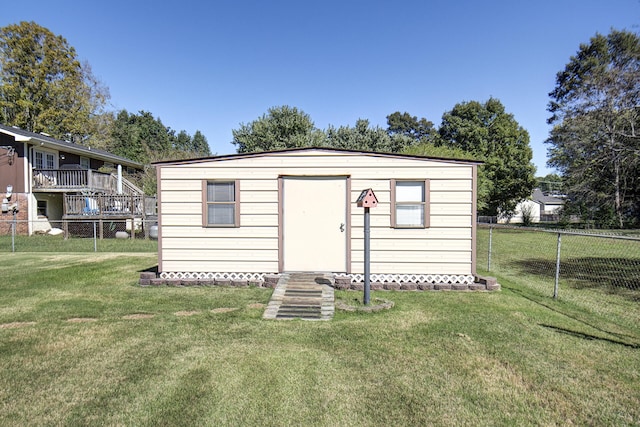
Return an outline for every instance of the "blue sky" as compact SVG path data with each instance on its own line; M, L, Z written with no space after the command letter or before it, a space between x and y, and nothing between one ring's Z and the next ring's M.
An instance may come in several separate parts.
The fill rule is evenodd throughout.
M538 175L546 174L547 105L557 72L562 70L581 43L587 43L596 32L607 34L611 28L640 31L640 0L428 1L325 0L314 2L280 0L242 1L128 1L114 0L106 2L33 0L3 4L0 26L31 20L66 38L77 51L80 58L89 62L95 75L110 89L112 109L147 110L173 129L194 133L198 129L206 136L214 154L233 154L232 130L263 115L272 106L286 105L298 107L310 115L317 127L353 125L359 117L369 119L372 124L386 128L386 115L398 111L429 119L439 126L443 114L462 101L484 101L492 96L499 99L529 133Z

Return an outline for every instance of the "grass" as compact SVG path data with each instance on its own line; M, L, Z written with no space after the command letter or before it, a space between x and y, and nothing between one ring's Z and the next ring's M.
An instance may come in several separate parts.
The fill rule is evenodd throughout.
M624 240L573 235L562 235L561 240L561 250L558 298L568 306L576 306L576 314L584 319L602 324L611 330L640 337L640 311L638 307L640 300L640 241ZM533 293L542 298L552 297L554 293L558 237L556 233L537 232L506 228L494 228L492 238L491 272L487 271L489 232L487 228L479 228L477 247L479 272L499 277L499 283L515 283L529 294Z
M94 248L99 252L122 252L126 253L137 252L156 252L158 247L157 241L149 239L118 239L112 238L98 239L77 237L73 237L66 239L61 235L54 236L48 235L36 235L32 236L16 235L12 247L12 239L10 235L0 236L0 252L12 252L13 246L16 252L94 252Z
M415 292L372 292L372 296L395 301L393 309L370 314L338 312L330 322L264 321L261 316L271 290L256 288L141 288L136 285L138 272L155 266L155 254L67 254L20 253L4 255L0 273L0 425L312 425L636 425L640 423L640 346L630 338L623 340L575 317L580 308L565 302L541 298L508 279L499 293ZM353 299L353 293L339 291L338 298Z

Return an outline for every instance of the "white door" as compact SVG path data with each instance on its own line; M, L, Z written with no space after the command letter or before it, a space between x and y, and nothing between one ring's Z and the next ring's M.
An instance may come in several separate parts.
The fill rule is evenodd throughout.
M347 193L346 177L284 177L283 182L283 241L284 271L317 271L346 272L347 257L346 252L347 204Z

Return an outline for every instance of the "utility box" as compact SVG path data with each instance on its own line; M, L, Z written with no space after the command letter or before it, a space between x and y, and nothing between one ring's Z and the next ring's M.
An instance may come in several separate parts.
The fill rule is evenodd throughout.
M356 202L358 207L372 208L377 206L378 201L372 189L367 189L362 191L358 198Z

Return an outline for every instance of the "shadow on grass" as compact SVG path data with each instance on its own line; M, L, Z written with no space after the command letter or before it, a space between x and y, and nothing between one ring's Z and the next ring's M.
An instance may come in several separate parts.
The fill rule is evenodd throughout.
M502 285L514 293L534 303L544 307L549 310L569 318L588 327L608 335L616 337L618 339L613 339L572 330L543 323L539 324L540 326L551 329L556 331L585 339L591 339L604 341L633 348L640 348L640 336L620 333L605 329L604 325L596 325L585 320L575 313L569 313L570 309L562 310L558 306L554 306L542 300L546 298L537 294L533 295L513 287Z
M156 265L142 270L138 270L139 273L146 272L158 273L158 265Z
M635 302L640 301L640 259L591 257L573 258L561 261L560 270L560 278L574 289L594 289L601 290L618 295ZM511 265L523 273L540 276L547 278L555 273L556 264L554 260L529 258L512 262Z
M545 324L538 324L541 326L555 331L561 333L588 340L598 340L620 345L636 349L640 349L640 344L636 344L628 343L621 341L593 335L558 327L556 326Z

